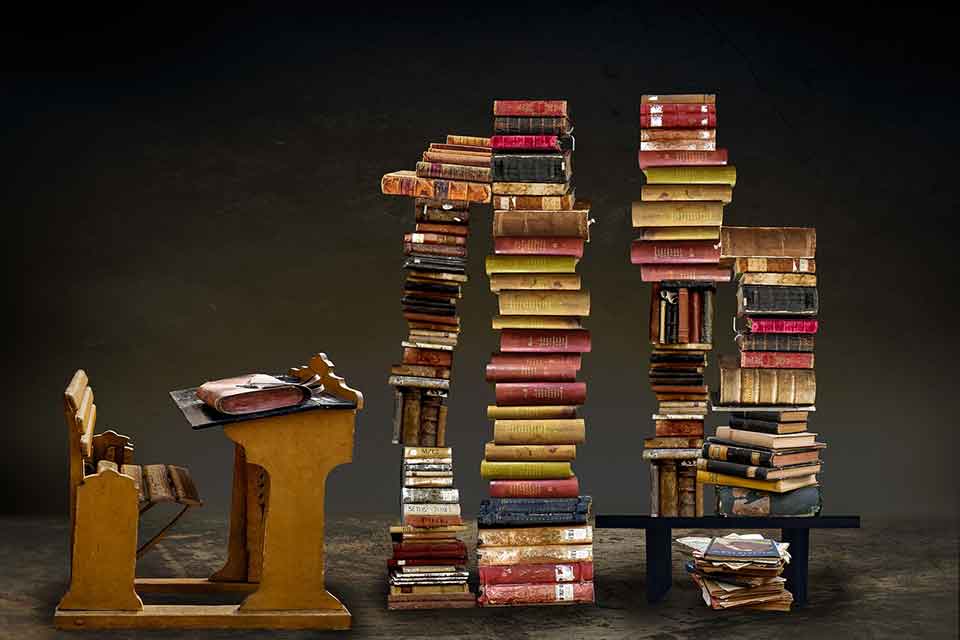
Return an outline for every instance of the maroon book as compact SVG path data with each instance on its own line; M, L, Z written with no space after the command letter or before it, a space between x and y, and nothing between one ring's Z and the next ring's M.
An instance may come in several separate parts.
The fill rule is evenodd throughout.
M496 405L501 406L558 405L580 405L586 402L586 382L517 382L515 383L496 383L495 388Z
M486 367L486 380L490 382L553 380L563 380L570 381L574 380L581 364L579 355L557 354L518 355L518 357L507 358L515 354L503 354L494 356Z
M631 264L691 264L695 263L714 264L720 263L720 246L719 241L705 240L659 240L655 241L633 240L631 247Z
M403 524L412 527L426 528L464 524L460 515L407 515L403 517Z
M561 152L566 149L561 148L559 139L557 135L495 135L491 137L491 146L494 151L501 150L521 150L540 151Z
M593 562L574 562L572 563L519 564L511 565L482 566L478 568L480 583L484 585L513 584L541 584L586 582L593 580Z
M467 256L467 248L464 246L460 246L439 244L415 243L404 241L404 250L405 254L423 254L462 257Z
M391 558L387 560L387 567L392 568L400 566L425 566L448 565L454 565L461 566L467 564L467 557L465 554L460 556L452 556L441 558L423 558L401 559Z
M640 168L664 166L680 166L689 165L694 166L717 165L726 165L728 161L727 148L712 150L678 150L638 151L638 162Z
M505 329L501 331L500 342L500 350L507 353L530 352L561 353L585 353L591 351L591 339L589 331L584 329L552 330Z
M493 107L493 116L517 116L521 117L534 116L561 117L568 116L566 100L495 100Z
M592 581L573 583L531 584L506 584L482 585L482 591L478 599L478 604L484 606L538 604L554 604L588 602L594 602L594 589Z
M663 114L640 114L640 126L643 128L712 128L717 126L717 118L715 113L667 113Z
M818 320L814 318L793 319L785 318L748 317L747 322L750 332L755 333L780 333L803 334L815 334L818 330Z
M731 272L729 267L710 264L642 264L641 269L641 280L645 282L658 282L666 280L681 280L719 282L729 282L731 278Z
M450 367L452 364L452 352L448 351L429 349L423 349L412 347L404 347L402 360L404 364L430 365L431 366Z
M640 111L641 115L659 114L674 114L678 113L691 114L716 114L716 104L710 104L680 103L660 102L652 103L647 102L640 105Z
M490 496L496 498L519 498L523 497L536 498L563 498L579 496L579 482L575 476L564 479L542 480L491 480L489 490Z
M741 368L809 369L814 367L814 353L788 352L762 351L742 351L740 362Z
M580 238L564 237L497 237L494 241L494 250L495 254L516 255L553 255L582 257L584 249L584 240Z

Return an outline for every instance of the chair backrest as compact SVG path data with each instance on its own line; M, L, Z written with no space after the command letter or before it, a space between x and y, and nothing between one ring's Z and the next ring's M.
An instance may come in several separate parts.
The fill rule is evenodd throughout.
M91 460L92 443L97 411L92 390L86 373L80 368L73 376L64 393L64 411L68 432L69 477L71 525L75 514L76 491L84 476L84 463Z

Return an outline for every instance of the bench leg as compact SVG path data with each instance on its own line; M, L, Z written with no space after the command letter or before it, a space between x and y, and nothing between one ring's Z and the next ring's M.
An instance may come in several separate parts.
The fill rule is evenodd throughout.
M655 603L661 601L671 587L672 581L672 549L671 544L672 530L668 528L649 528L645 530L646 550L647 596L648 603Z
M781 539L790 543L789 550L791 561L786 567L784 573L786 580L786 587L793 595L795 604L801 606L807 603L808 568L809 550L809 529L803 528L794 528L790 529L783 529Z

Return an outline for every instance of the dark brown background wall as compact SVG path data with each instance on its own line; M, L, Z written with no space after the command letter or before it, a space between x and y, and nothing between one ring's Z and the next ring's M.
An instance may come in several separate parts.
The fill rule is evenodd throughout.
M280 17L249 9L227 13L78 15L23 21L11 94L3 98L9 318L13 323L5 359L2 511L64 513L67 451L59 397L74 368L87 368L96 390L101 424L134 436L140 461L189 464L213 510L226 508L232 451L221 432L190 432L166 392L232 373L280 370L324 349L368 402L357 423L356 461L331 476L328 507L336 511L384 511L396 508L399 449L390 445L391 392L385 381L405 331L399 308L401 234L412 226L410 201L379 194L380 175L412 166L424 146L449 132L488 135L492 100L499 97L563 97L570 101L576 127L575 179L578 195L591 199L597 223L581 269L593 295L594 351L585 360L589 438L575 466L599 512L647 511L647 468L639 457L655 403L645 383L647 288L629 262L629 205L642 183L636 160L639 96L646 92L714 91L719 94L720 141L738 168L739 180L725 219L729 224L817 226L824 329L817 345L818 411L812 425L829 445L823 477L827 509L834 513L955 515L955 253L951 169L956 84L948 71L947 40L920 17L801 18L793 15L722 16L709 11L595 4L535 14L530 7L455 16L423 8L363 15L291 14ZM449 432L465 509L471 512L485 492L477 472L483 444L490 431L483 409L492 396L481 370L496 341L488 323L495 306L482 272L491 211L476 207L461 345L456 354ZM719 327L727 327L734 307L732 286L720 289ZM719 332L717 351L733 352L732 333Z

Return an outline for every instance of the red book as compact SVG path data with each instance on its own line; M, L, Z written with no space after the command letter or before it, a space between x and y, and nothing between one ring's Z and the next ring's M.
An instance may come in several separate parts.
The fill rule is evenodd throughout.
M748 317L747 322L750 332L755 333L782 333L805 334L813 334L817 333L818 327L818 320L815 318L802 318L798 319L786 318Z
M694 281L727 282L731 281L731 273L730 268L711 264L642 264L641 269L641 281L646 282L657 282L667 280L685 280Z
M482 585L481 592L477 602L482 606L501 605L546 604L561 603L594 602L594 589L592 580L587 582L550 584L508 584Z
M558 564L525 564L486 566L482 566L478 568L480 583L484 585L513 584L539 584L587 582L593 580L593 562L574 562Z
M641 115L660 114L692 113L697 114L716 114L716 104L710 104L678 103L660 102L652 103L647 102L640 105L640 111Z
M704 434L704 422L701 418L691 420L655 420L655 435L658 437L678 437L701 436Z
M424 349L412 347L404 347L402 362L406 364L425 365L445 367L450 367L452 364L452 352L443 350L429 349Z
M584 329L554 330L505 329L501 331L500 342L500 350L507 353L528 352L567 353L585 353L591 351L591 341L590 332Z
M741 351L741 368L801 369L810 369L814 367L814 353L758 351Z
M640 126L643 128L712 128L717 126L717 118L715 113L668 113L664 114L640 114Z
M454 235L442 233L424 232L404 233L404 243L428 244L451 245L462 246L466 245L466 237L463 235Z
M402 542L393 544L394 557L398 559L402 557L395 554L400 553L413 553L455 556L466 555L466 547L464 543L459 540L455 542L436 542L432 541L416 542Z
M499 498L518 498L522 497L537 498L566 498L579 496L579 482L575 476L564 479L542 480L491 480L489 489L490 497Z
M578 354L549 353L537 354L491 353L490 364L520 367L529 366L536 366L555 365L575 368L580 369L582 362L582 357Z
M497 406L559 405L580 405L586 402L586 382L519 382L517 383L495 383L495 397Z
M519 150L542 151L561 152L565 150L561 146L558 135L495 135L491 137L491 145L493 150Z
M424 566L447 565L467 565L467 559L466 554L461 556L452 556L441 559L426 558L412 559L397 559L391 558L387 560L387 567L392 568L400 566Z
M459 319L455 316L445 316L415 312L404 312L403 315L406 320L413 322L420 322L431 323L441 325L447 325L451 327L459 327Z
M534 116L563 117L568 115L566 100L495 100L493 107L493 116L516 116L523 117Z
M461 516L457 515L407 515L403 517L403 524L408 526L425 528L463 524Z
M715 264L719 263L720 257L720 241L704 240L678 240L674 241L660 240L655 241L633 240L631 247L631 264L692 264L696 263Z
M497 237L494 241L494 250L496 254L521 255L553 255L582 257L584 248L584 240L580 238L566 237Z
M449 256L464 257L468 254L466 246L457 246L440 244L414 243L405 241L403 244L405 254L412 254L410 253Z
M537 354L528 356L522 355L518 357L508 358L504 356L494 356L490 363L486 366L486 380L490 382L553 380L574 381L581 364L579 355L553 354Z
M680 150L638 151L638 162L640 168L663 166L670 166L693 165L699 166L710 165L726 165L728 161L728 153L726 148L712 150Z

